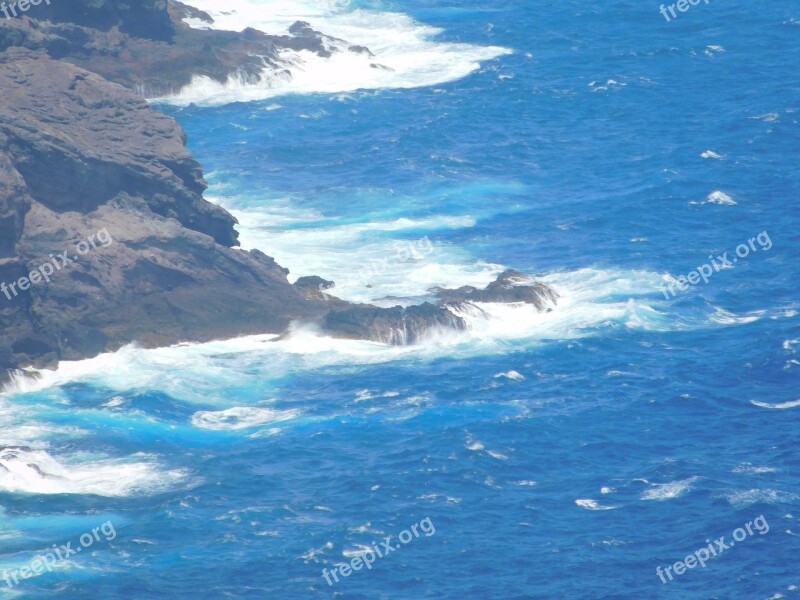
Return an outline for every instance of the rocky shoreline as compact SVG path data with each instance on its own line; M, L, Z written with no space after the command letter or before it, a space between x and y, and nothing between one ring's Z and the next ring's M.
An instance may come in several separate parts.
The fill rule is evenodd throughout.
M145 348L262 333L285 333L292 322L312 323L334 336L398 344L417 343L431 328L465 329L467 324L450 309L461 302L527 302L545 311L558 300L554 291L515 272L506 272L485 289L438 290L438 304L388 308L346 303L327 292L334 284L319 277L304 277L291 285L287 271L259 250L239 250L235 219L228 212L202 198L206 186L200 165L185 151L185 135L174 120L150 108L141 93L157 95L177 90L199 74L221 82L230 77L257 77L280 48L301 48L320 53L331 52L331 41L301 22L290 30L291 36L270 36L250 29L240 33L190 29L180 20L186 16L202 20L210 17L177 2L144 0L135 7L119 0L78 0L34 7L23 17L0 22L0 159L0 283L9 284L0 295L0 374L23 367L54 367L59 360L76 360L115 350L135 340ZM103 231L113 243L95 244L91 235ZM343 51L370 52L365 48L351 45Z

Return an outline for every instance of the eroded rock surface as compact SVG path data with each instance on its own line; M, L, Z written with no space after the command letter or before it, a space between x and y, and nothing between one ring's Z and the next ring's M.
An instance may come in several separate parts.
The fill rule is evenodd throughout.
M176 2L160 0L62 0L39 6L17 19L0 19L0 333L0 379L8 368L54 366L59 360L87 358L134 341L149 348L187 341L199 342L258 333L286 334L293 322L314 324L330 335L393 344L413 344L440 329L464 330L467 323L450 309L463 302L528 302L545 311L558 301L553 289L508 270L485 289L438 290L438 304L386 308L351 304L332 295L334 283L318 276L302 277L292 286L287 271L262 252L238 250L236 221L228 212L202 198L206 186L200 165L186 151L184 133L174 120L152 109L141 97L174 93L198 74L222 82L231 77L257 80L266 65L278 69L281 49L308 50L324 56L336 51L371 55L368 49L326 36L300 21L284 36L270 36L252 29L236 32L191 29L182 22L183 17L210 23L211 16Z

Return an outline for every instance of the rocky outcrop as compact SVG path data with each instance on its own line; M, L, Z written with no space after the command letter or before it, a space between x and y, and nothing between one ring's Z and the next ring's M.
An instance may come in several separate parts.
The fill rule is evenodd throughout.
M509 269L500 274L496 280L483 289L467 286L456 289L437 288L436 295L440 306L451 306L466 303L525 303L534 305L540 311L550 310L557 305L558 294L551 288L545 284L537 282L527 275L518 271Z
M438 304L388 308L351 304L329 294L334 283L313 275L289 284L288 271L258 250L246 252L237 248L236 221L227 211L204 200L205 183L199 164L185 151L185 136L174 120L152 109L139 95L145 90L172 90L199 74L222 80L233 75L256 78L280 48L369 53L298 23L290 36L274 37L251 29L240 33L191 30L179 21L185 16L206 21L209 16L176 3L159 0L71 0L30 11L48 21L21 17L0 22L0 204L0 373L18 367L55 365L58 360L87 358L135 341L148 348L188 341L200 342L258 333L285 333L293 322L313 323L335 336L394 344L415 344L436 329L464 330L466 323L449 308L463 302L530 302L542 311L558 299L552 289L509 271L485 289L438 290Z
M429 303L424 304L406 307L398 306L391 308L379 308L372 306L356 306L341 310L333 310L326 315L323 324L324 331L337 337L353 339L365 339L391 345L408 345L418 343L432 333L443 330L466 330L466 322L448 310Z
M202 341L258 332L283 332L292 320L319 320L329 308L326 302L312 299L287 281L287 271L261 252L236 250L235 221L226 211L202 199L204 184L199 166L184 149L182 132L173 120L155 111L128 90L74 66L22 49L0 54L0 89L14 91L0 96L0 225L3 234L0 281L8 286L30 276L40 265L70 262L52 273L49 280L24 290L6 287L0 295L0 366L51 364L60 359L77 359L113 349L134 340L151 347L186 340ZM102 231L113 243L98 243L82 256L76 250L77 244ZM66 250L66 258L53 261Z
M115 28L124 33L139 37L163 40L171 40L175 29L167 10L168 0L86 0L79 2L72 0L47 0L30 7L26 12L18 11L19 13L34 19L45 20L56 23L69 23L103 31Z
M299 22L290 28L290 35L271 35L249 28L241 32L195 29L184 24L184 17L212 23L210 15L181 3L162 0L138 0L134 2L115 0L60 0L48 6L43 3L12 19L0 18L0 51L12 47L46 51L51 58L66 61L101 75L108 80L122 84L149 98L173 95L199 75L223 83L231 79L250 84L257 83L268 73L269 77L292 77L279 55L284 50L305 50L326 57L335 52L349 52L371 56L369 49L315 31L307 23Z
M150 209L162 216L175 218L186 227L210 235L220 244L233 247L237 242L234 218L224 210L205 201L201 195L206 187L200 166L185 150L183 132L173 120L152 110L145 102L122 87L111 84L96 75L50 59L45 55L14 49L0 55L0 90L14 90L13 94L0 94L0 148L4 149L5 176L0 182L13 185L10 198L18 198L23 189L40 204L57 213L73 211L90 212L120 193L146 198Z

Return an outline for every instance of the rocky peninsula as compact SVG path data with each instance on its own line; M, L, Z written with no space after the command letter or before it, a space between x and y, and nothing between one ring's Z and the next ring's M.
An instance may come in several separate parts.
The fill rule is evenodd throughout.
M239 250L235 219L225 210L205 200L202 168L185 149L185 135L176 122L149 106L144 97L173 93L199 74L224 83L228 78L256 79L268 64L277 68L281 48L368 53L368 48L338 43L300 22L285 36L271 36L255 30L232 32L192 29L182 22L187 17L203 20L212 18L183 4L161 0L72 0L32 6L23 16L0 20L0 277L0 373L23 367L53 367L60 360L75 360L114 350L134 341L146 347L221 339L256 333L284 333L292 322L314 323L331 335L394 344L416 343L432 328L466 329L466 324L452 309L459 302L528 302L545 311L558 299L552 289L509 271L485 289L438 290L437 304L389 308L350 304L328 293L334 284L319 277L305 277L291 285L286 270L260 251Z

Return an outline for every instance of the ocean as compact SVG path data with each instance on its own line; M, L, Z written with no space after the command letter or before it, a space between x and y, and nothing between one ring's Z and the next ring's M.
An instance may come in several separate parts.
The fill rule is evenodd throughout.
M411 305L431 298L432 287L485 286L508 267L534 275L561 294L557 310L540 314L526 306L488 304L463 313L469 332L437 335L415 347L329 339L302 323L281 342L269 335L152 350L132 346L89 360L65 363L36 382L18 382L0 395L0 566L0 597L40 599L567 598L774 599L798 596L800 537L800 345L799 232L800 4L789 0L700 2L680 12L652 1L380 0L349 2L298 0L193 0L225 29L256 28L279 34L300 19L333 38L368 47L373 56L337 51L328 59L300 52L284 56L287 68L257 85L203 80L152 104L179 121L210 185L206 197L236 215L244 249L258 248L291 270L290 279L315 274L337 282L330 295L384 306ZM81 551L27 579L19 571L69 543Z

